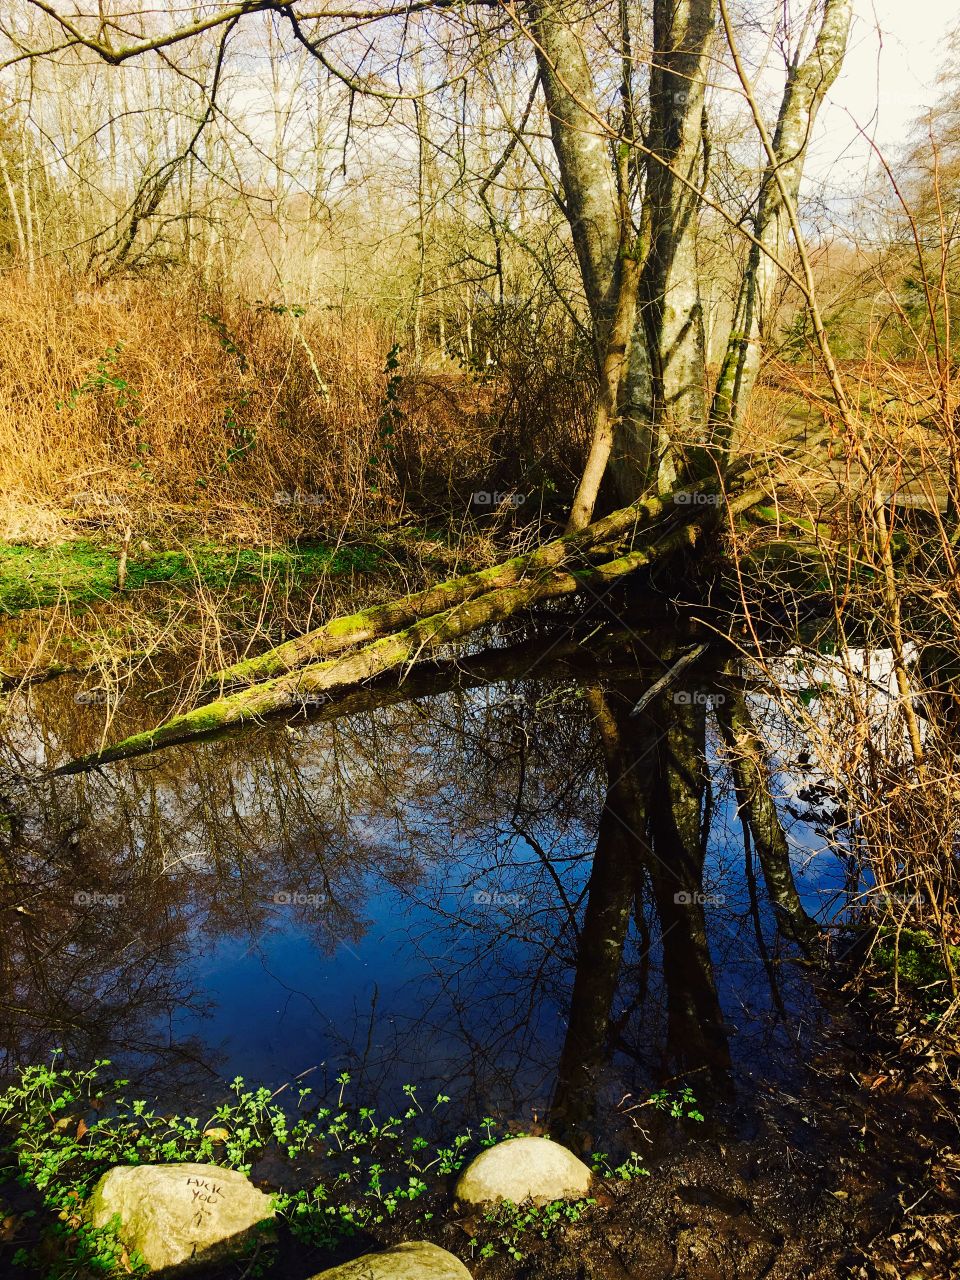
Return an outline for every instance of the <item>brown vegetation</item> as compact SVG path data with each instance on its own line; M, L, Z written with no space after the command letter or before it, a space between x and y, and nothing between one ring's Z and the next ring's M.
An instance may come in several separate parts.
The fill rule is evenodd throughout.
M515 352L490 375L476 374L437 353L430 365L417 364L395 338L388 323L374 314L272 304L242 296L234 286L205 284L186 273L101 287L52 271L0 275L0 480L6 536L35 542L101 526L115 533L132 523L138 536L164 536L171 526L264 542L351 527L352 531L441 513L456 518L490 516L494 502L473 502L474 493L507 489L520 496L527 516L568 486L584 449L591 376L574 358L560 321L528 351Z

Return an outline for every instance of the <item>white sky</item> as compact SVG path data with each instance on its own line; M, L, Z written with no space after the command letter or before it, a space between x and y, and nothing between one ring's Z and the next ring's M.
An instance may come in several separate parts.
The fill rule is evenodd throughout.
M869 145L857 134L856 124L862 127L890 160L899 146L908 140L915 119L937 99L936 79L942 68L953 30L960 25L960 4L955 0L854 0L855 15L845 65L818 120L816 155L811 155L810 176L824 177L827 170L841 168L848 180L863 172L870 157Z

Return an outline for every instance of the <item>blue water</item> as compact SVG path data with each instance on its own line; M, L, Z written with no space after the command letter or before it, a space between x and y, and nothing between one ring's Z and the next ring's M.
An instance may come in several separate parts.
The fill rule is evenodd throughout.
M464 693L451 692L329 723L272 724L230 739L183 748L26 794L23 833L10 849L23 901L44 900L49 920L41 962L32 948L29 917L14 919L23 963L13 1004L31 1009L30 1017L6 1016L6 1068L59 1046L77 1062L96 1054L174 1094L183 1106L237 1076L276 1088L297 1077L321 1094L347 1069L363 1096L392 1107L411 1083L423 1099L449 1092L472 1117L490 1113L522 1123L538 1122L550 1104L564 1040L606 775L589 714L575 687L526 681ZM711 972L700 976L714 985L735 1088L741 1091L800 1071L823 1013L793 945L779 936L757 867L757 915L751 909L742 833L727 772L709 726L705 748L714 797L703 879ZM610 1039L596 1091L611 1105L671 1078L667 984L657 914L649 898L631 921L610 1014ZM783 808L800 892L809 912L828 917L842 896L843 867L817 830ZM58 715L54 691L44 691L31 708L38 733Z

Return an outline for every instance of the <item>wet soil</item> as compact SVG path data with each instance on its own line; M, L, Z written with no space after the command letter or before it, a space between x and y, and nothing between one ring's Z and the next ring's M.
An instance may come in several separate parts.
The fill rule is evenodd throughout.
M700 1137L687 1135L669 1155L644 1157L651 1176L599 1184L596 1204L583 1219L542 1239L534 1230L516 1242L524 1256L517 1262L502 1248L494 1258L482 1259L478 1250L498 1233L480 1219L456 1215L448 1186L432 1198L433 1221L426 1226L398 1215L381 1234L353 1240L336 1255L314 1252L281 1237L278 1257L256 1274L302 1280L357 1254L405 1239L429 1238L461 1257L477 1280L832 1280L837 1276L860 1280L955 1280L960 1274L960 1133L958 1126L960 1048L953 1037L918 1011L897 1007L883 990L839 991L840 972L821 993L834 1016L817 1041L805 1085L794 1093L761 1083L746 1115L732 1109L709 1117ZM280 1172L267 1161L254 1168L254 1179L269 1187ZM197 1272L199 1280L219 1280L238 1271Z
M501 1258L473 1268L476 1275L496 1280L710 1280L827 1280L839 1276L955 1279L960 1273L960 1135L958 1124L960 1053L954 1040L943 1031L935 1035L919 1013L896 1008L884 993L866 992L849 1005L834 994L835 1019L811 1064L809 1081L796 1097L772 1087L761 1090L753 1115L739 1118L746 1133L732 1141L717 1133L650 1164L651 1177L624 1184L606 1184L590 1217L543 1242L531 1242L520 1265ZM437 1240L463 1255L453 1224Z

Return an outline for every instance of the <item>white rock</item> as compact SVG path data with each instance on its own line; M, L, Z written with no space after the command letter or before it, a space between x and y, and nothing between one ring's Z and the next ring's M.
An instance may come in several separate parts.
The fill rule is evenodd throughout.
M412 1241L381 1252L366 1254L350 1262L319 1273L311 1280L472 1280L470 1272L456 1256L430 1242Z
M455 1195L458 1202L467 1206L506 1200L519 1204L528 1199L539 1204L561 1199L578 1199L589 1195L592 1177L591 1170L569 1150L547 1138L535 1137L521 1137L504 1141L486 1150L474 1159L461 1174L456 1186Z
M169 1273L211 1263L232 1255L246 1246L258 1224L275 1218L271 1198L254 1187L246 1176L236 1171L203 1164L117 1166L101 1178L87 1203L87 1215L94 1226L103 1227L118 1213L122 1224L119 1234L128 1250L139 1250L151 1271L165 1269Z

